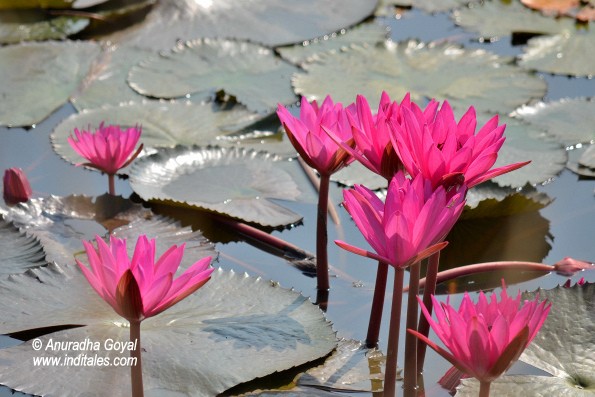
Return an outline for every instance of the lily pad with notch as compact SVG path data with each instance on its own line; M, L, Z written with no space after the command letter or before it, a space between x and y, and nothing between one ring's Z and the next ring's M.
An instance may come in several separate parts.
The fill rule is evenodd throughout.
M47 265L46 255L39 240L20 231L15 226L4 219L0 218L0 275L22 273L29 269Z
M227 110L215 104L198 104L187 102L144 101L139 103L130 103L87 110L70 116L64 120L55 128L50 137L54 149L57 154L67 161L74 164L86 162L70 146L67 141L68 137L73 133L75 128L82 129L97 129L102 122L119 125L123 128L138 126L142 127L141 141L144 145L145 154L161 147L173 147L177 145L209 144L221 142L216 138L229 134L237 128L242 128L245 124L258 119L257 115L248 111L243 106L235 106L231 109ZM129 166L119 172L128 173Z
M447 99L453 108L464 111L472 105L480 112L507 114L519 106L544 95L547 87L543 80L515 65L512 58L504 57L479 49L466 49L452 43L425 43L414 40L396 43L388 42L372 47L352 46L349 51L323 54L315 61L303 65L305 72L294 74L292 81L295 91L309 99L322 99L329 93L335 101L351 104L359 93L374 101L384 89L393 99L401 100L407 92L411 92L411 99L420 103L429 98L435 98L441 101Z
M152 155L141 159L133 164L130 176L131 188L144 200L155 200L178 205L199 207L251 222L273 227L290 225L302 219L300 215L272 201L272 199L293 201L306 198L307 189L300 187L309 185L296 162L289 162L280 157L263 152L258 152L235 147L231 148L209 147L187 147L179 146L172 149L163 149Z
M41 43L23 43L0 48L0 97L4 98L3 105L0 109L0 125L13 127L18 126L30 126L40 122L65 103L75 91L88 72L91 64L99 52L99 45L92 42L57 42L50 41Z
M248 42L204 38L179 44L169 52L164 52L143 61L129 70L128 83L134 90L143 95L158 98L176 98L190 96L200 99L214 98L216 92L222 90L252 111L265 112L274 110L278 103L289 104L298 101L291 90L290 77L298 68L278 58L271 49Z

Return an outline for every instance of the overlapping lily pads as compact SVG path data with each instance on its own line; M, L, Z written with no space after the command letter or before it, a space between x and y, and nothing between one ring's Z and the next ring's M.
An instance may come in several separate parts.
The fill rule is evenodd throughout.
M194 232L188 227L182 228L175 221L155 215L149 210L120 197L105 195L94 198L85 196L50 197L35 199L3 210L3 216L20 229L37 238L42 244L47 256L47 260L62 264L74 264L75 255L82 252L82 240L91 240L97 235L103 236L109 231L121 238L127 238L134 243L139 235L144 234L151 238L158 237L157 245L160 250L175 244L187 243L186 255L181 267L185 268L204 256L218 257L214 247L199 231ZM21 272L30 266L22 264ZM31 261L29 265L35 265L39 261Z
M288 162L279 157L262 152L251 151L239 148L199 147L184 147L180 146L172 149L163 149L152 155L141 159L133 164L130 175L132 188L142 199L164 201L183 205L199 207L263 225L275 227L297 223L303 217L271 200L274 199L294 201L305 196L296 179L301 172L295 162Z
M274 110L278 103L289 104L297 100L291 89L290 78L297 68L276 57L272 50L259 45L247 42L205 38L180 44L171 51L148 59L131 68L128 78L130 86L143 95L160 98L177 98L191 95L199 99L211 98L220 90L234 97L251 110L263 112Z
M595 374L593 370L595 363L595 283L568 288L558 287L551 290L539 290L535 293L524 293L524 299L534 299L538 293L540 299L546 299L553 304L547 319L535 338L523 354L520 359L552 375L552 377L527 375L503 376L492 383L491 395L548 395L576 397L593 396L595 387ZM465 379L455 396L464 397L477 395L479 388L478 382L473 379Z
M356 24L372 14L378 0L302 0L298 6L282 0L179 0L174 2L164 1L158 3L147 17L144 23L108 38L113 41L158 50L165 50L174 46L178 40L192 40L202 37L220 37L242 39L274 46L297 43L332 33Z
M142 322L142 349L145 396L165 395L214 396L237 384L308 362L328 354L336 345L336 337L321 311L303 296L268 281L217 269L208 283L198 291L166 311ZM39 395L79 396L83 392L89 396L103 396L108 388L111 396L128 396L130 392L130 375L127 367L107 366L32 366L33 357L75 357L80 354L109 358L110 362L128 354L106 349L105 340L128 341L128 325L93 291L77 266L59 266L54 264L19 275L11 276L0 281L0 304L6 308L0 321L0 333L11 333L35 328L77 324L81 327L49 333L39 338L44 348L50 342L99 342L99 350L77 351L75 346L64 350L45 349L34 351L31 340L15 347L0 350L0 383L17 390Z
M318 60L304 65L305 73L296 73L292 80L295 91L311 99L320 99L330 93L336 101L352 103L358 93L364 95L373 102L384 89L391 97L400 100L407 92L411 92L411 99L420 102L426 98L447 99L455 109L464 110L473 105L480 111L503 113L509 113L517 107L545 94L546 84L542 79L514 65L512 59L481 50L469 50L450 43L425 43L412 40L398 43L387 42L382 45L371 47L355 46L349 51L321 55Z
M30 126L43 120L56 109L63 105L74 92L86 75L92 62L99 52L99 46L92 42L46 42L42 43L26 43L8 46L0 48L0 95L3 99L3 104L0 108L0 125L13 126Z
M109 124L118 124L122 128L138 126L142 127L141 141L145 146L146 151L151 148L172 147L178 145L207 144L220 142L216 138L231 132L258 118L256 114L250 112L241 106L237 106L229 110L222 109L218 106L213 104L196 104L184 101L172 102L144 101L139 103L131 103L92 109L71 116L61 122L52 132L51 139L53 147L57 154L67 161L74 164L85 162L68 144L67 139L73 132L75 128L96 130L103 121ZM128 168L120 171L126 173Z
M45 253L39 241L32 237L26 235L18 230L15 226L0 218L0 275L6 274L21 273L28 269L46 265Z
M133 47L121 48L114 46L106 46L96 60L93 65L78 91L69 99L79 112L86 109L94 109L107 106L113 106L130 102L141 102L145 97L139 94L129 87L126 81L129 70L132 66L153 54L150 51Z

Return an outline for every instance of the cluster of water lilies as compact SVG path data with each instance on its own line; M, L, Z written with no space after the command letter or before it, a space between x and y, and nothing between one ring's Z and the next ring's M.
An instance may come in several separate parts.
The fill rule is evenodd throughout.
M393 266L395 274L384 388L384 396L394 396L404 269L410 270L405 352L404 392L406 396L415 396L418 376L423 366L423 348L417 342L419 338L442 355L465 374L477 377L481 383L481 396L489 395L490 383L507 369L518 357L534 336L547 316L550 306L542 302L527 302L519 313L520 298L511 301L503 291L500 303L494 297L488 306L483 297L476 306L466 297L458 313L448 305L437 311L439 323L431 321L431 312L437 302L434 296L440 251L447 243L443 241L463 210L467 189L496 176L512 171L528 163L518 163L492 169L504 140L505 125L498 125L498 116L494 116L476 132L477 120L473 106L457 121L448 102L430 101L423 110L407 96L399 104L383 92L377 113L373 114L365 97L358 96L356 102L347 106L333 102L329 96L319 105L302 98L299 118L292 116L287 109L280 105L277 113L292 143L307 163L321 175L317 238L318 289L329 288L326 254L320 255L326 248L326 206L329 176L355 159L372 171L387 179L388 191L384 202L363 185L344 191L345 207L375 253L339 241L335 242L346 250L380 261L367 338L368 346L377 344L388 266ZM418 321L418 298L420 271L420 261L430 257L423 298L420 302L424 316ZM447 352L428 339L429 324L451 352Z
M366 343L370 346L377 345L389 266L394 269L394 289L392 297L384 391L385 397L395 395L403 285L405 269L410 271L405 350L404 392L406 396L415 396L419 374L423 368L425 345L429 345L465 375L478 378L481 385L480 396L488 396L492 381L504 373L530 343L547 317L550 307L546 301L535 300L522 302L520 296L509 298L504 283L500 297L493 293L489 300L482 292L476 304L466 293L458 311L448 303L440 303L435 296L440 250L447 245L445 239L462 212L468 189L491 178L521 167L527 162L493 168L504 139L505 125L499 125L497 115L478 129L473 106L457 121L449 104L431 100L423 110L406 95L399 104L383 92L377 112L373 113L365 97L359 95L355 103L345 106L327 97L321 105L302 99L299 117L295 117L281 104L277 112L290 140L303 160L320 174L320 186L317 231L317 281L319 290L329 290L326 228L329 181L332 174L355 160L387 180L387 193L384 201L366 186L358 185L344 191L344 206L373 250L369 251L338 240L337 245L353 253L377 260L379 264ZM89 266L77 260L78 265L91 286L116 312L130 323L130 339L138 342L131 354L139 360L131 368L132 396L143 396L140 336L141 322L146 318L157 315L194 292L208 281L211 274L210 257L200 259L178 277L174 278L183 255L184 246L173 246L156 260L155 241L140 235L131 258L127 254L126 241L112 236L108 244L98 236L95 244L83 242ZM74 150L89 161L84 164L106 173L109 178L109 192L114 194L114 175L133 161L142 151L140 126L122 130L119 126L102 124L96 131L76 130L68 141ZM9 169L4 176L4 199L9 204L27 201L32 194L30 186L22 170ZM429 260L423 297L419 298L421 260ZM430 326L444 344L446 350L428 338Z

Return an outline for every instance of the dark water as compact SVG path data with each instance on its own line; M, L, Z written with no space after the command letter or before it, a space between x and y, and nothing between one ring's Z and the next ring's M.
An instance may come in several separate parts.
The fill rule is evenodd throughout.
M71 106L66 105L41 124L30 130L0 128L0 171L10 167L22 167L29 176L35 196L81 194L96 196L106 192L108 178L98 173L75 167L59 158L51 149L49 134L58 122L74 111ZM340 337L364 340L365 336L375 276L376 262L342 251L331 242L336 238L364 248L368 245L342 208L338 208L342 224L336 225L329 221L329 258L333 275L327 315ZM551 182L536 189L556 199L539 213L549 225L549 235L545 237L545 243L552 246L546 256L538 260L551 265L566 256L595 261L595 181L582 179L566 169ZM278 281L282 286L292 287L315 300L315 279L307 277L283 259L241 241L217 244L220 253L219 266ZM514 55L519 54L519 47L512 47L506 38L492 45L466 41L471 35L455 27L446 15L429 16L414 10L402 19L387 21L391 26L395 40L413 37L425 40L447 37L455 37L467 45L483 47L501 54ZM276 235L310 252L315 252L315 231L316 208L314 204L283 203L304 216L303 224L290 230L272 232ZM595 92L595 80L574 79L544 75L549 87L545 100L554 100L568 96L592 96ZM442 396L449 395L434 384L449 366L443 359L430 351L425 373L427 395ZM566 278L552 274L515 285L511 289L531 290L538 287L549 288L564 282ZM117 180L116 191L126 197L132 193L127 180ZM380 347L386 351L388 311L385 310ZM331 200L336 204L341 201L341 187L331 185ZM534 369L519 363L511 371L519 373L535 373ZM517 233L501 236L512 245L519 237ZM575 276L595 282L595 272ZM0 337L0 344L6 346L16 343L5 337ZM0 392L4 397L12 394L5 387ZM461 297L455 294L452 299L455 303ZM393 290L389 280L388 291ZM534 244L543 244L542 240Z

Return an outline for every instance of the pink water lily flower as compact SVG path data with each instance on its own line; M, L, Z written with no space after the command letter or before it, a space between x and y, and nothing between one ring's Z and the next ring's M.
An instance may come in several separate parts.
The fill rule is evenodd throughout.
M279 104L277 114L293 146L308 165L316 170L322 175L331 175L353 160L350 154L328 136L322 126L331 131L340 140L346 142L353 146L351 125L347 116L348 111L356 115L353 106L346 108L340 103L334 103L330 96L327 96L320 107L316 101L309 102L302 96L299 118L294 117L285 107Z
M102 122L95 132L84 130L79 130L75 128L74 132L75 136L68 137L68 141L71 146L79 155L88 160L88 163L82 163L76 165L84 165L95 168L109 175L114 175L119 170L125 167L133 161L141 152L143 145L136 147L142 132L142 127L134 127L123 130L118 125L111 125L105 126Z
M402 163L393 146L390 136L389 120L393 118L401 119L401 108L410 106L410 98L407 94L399 106L396 101L392 102L388 94L383 91L377 113L372 115L370 106L366 98L361 95L357 96L355 109L358 118L352 116L352 112L347 114L352 126L353 139L356 147L350 147L347 142L342 142L330 130L326 132L357 160L373 172L389 180L402 168Z
M429 180L425 180L421 175L410 181L401 170L394 176L389 185L386 199L384 203L374 192L361 185L355 185L354 189L344 190L344 205L366 240L376 252L374 253L350 245L342 241L335 241L337 245L353 253L372 258L399 268L404 268L429 256L444 246L442 242L462 212L465 201L466 187L452 188L448 191L441 186L434 190Z
M420 174L432 181L433 186L444 184L449 185L454 180L463 180L469 188L497 176L519 168L529 163L529 161L516 163L493 169L499 151L505 140L504 133L505 125L498 125L498 116L494 116L475 133L477 122L475 109L471 106L457 123L452 109L446 100L438 110L438 102L432 101L423 112L416 104L402 109L403 115L401 122L394 117L389 121L392 131L391 138L408 173L413 176Z
M137 241L132 259L128 257L125 239L121 239L111 236L109 245L96 235L97 249L89 242L83 242L90 265L90 269L77 259L77 263L92 287L118 314L132 322L137 322L160 313L172 306L197 290L209 280L213 269L209 268L211 257L204 258L196 262L178 277L174 278L183 256L185 245L171 247L155 261L156 245L154 238L150 240L144 235L140 235Z
M14 205L23 202L27 202L30 198L32 194L32 190L28 178L21 168L10 168L5 171L3 178L3 197L7 205Z
M416 331L407 330L427 344L462 372L479 380L483 388L489 390L489 384L504 373L517 359L534 338L546 319L551 306L545 301L539 302L539 297L532 301L521 302L520 291L516 298L509 297L503 284L499 302L494 292L489 299L481 292L477 303L473 303L468 293L465 294L458 311L447 303L441 303L432 295L432 303L438 321L434 321L420 299L420 307L435 332L447 349L441 347Z

